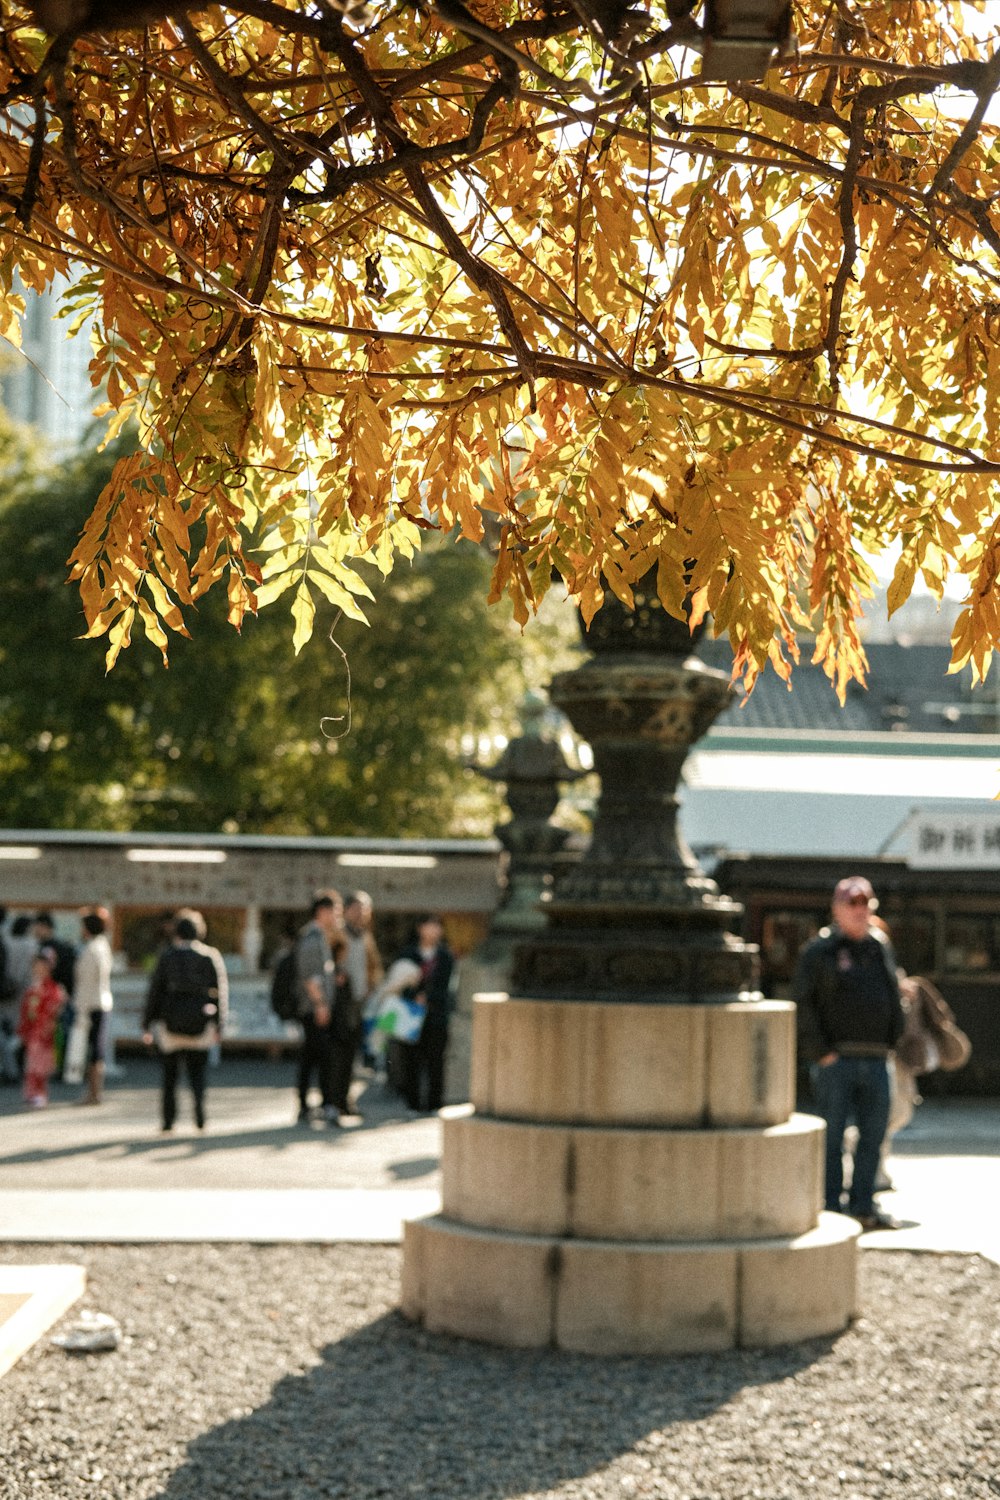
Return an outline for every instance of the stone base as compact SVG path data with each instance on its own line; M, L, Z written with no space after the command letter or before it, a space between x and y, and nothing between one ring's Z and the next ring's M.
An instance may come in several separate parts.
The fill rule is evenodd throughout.
M822 1206L824 1126L813 1116L794 1115L783 1124L766 1127L729 1127L712 1130L669 1130L552 1125L483 1118L466 1105L446 1111L443 1123L443 1212L448 1217L471 1226L557 1236L649 1241L763 1238L801 1234L815 1225Z
M699 1353L742 1347L765 1347L843 1332L856 1312L856 1223L845 1216L822 1214L816 1227L798 1236L673 1244L568 1239L472 1228L442 1216L407 1223L404 1238L403 1312L430 1330L512 1347L551 1347L594 1355Z
M402 1309L429 1329L515 1347L552 1347L594 1354L676 1354L773 1345L841 1332L855 1313L858 1225L843 1216L821 1214L824 1128L820 1120L794 1114L795 1007L788 1002L736 1001L716 1005L540 1000L478 995L473 1004L471 1104L444 1112L443 1214L405 1225Z
M483 994L474 999L470 1098L479 1114L536 1121L644 1126L774 1125L788 1120L795 1103L795 1006L789 1001L734 1002L715 1006L542 1001Z

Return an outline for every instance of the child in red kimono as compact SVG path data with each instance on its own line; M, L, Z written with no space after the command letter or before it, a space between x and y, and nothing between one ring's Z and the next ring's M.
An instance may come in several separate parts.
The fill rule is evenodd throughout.
M17 1032L25 1046L23 1095L31 1107L44 1107L48 1101L48 1082L55 1068L55 1039L58 1016L67 999L66 990L52 978L57 955L50 949L43 949L32 963L32 981L22 995Z

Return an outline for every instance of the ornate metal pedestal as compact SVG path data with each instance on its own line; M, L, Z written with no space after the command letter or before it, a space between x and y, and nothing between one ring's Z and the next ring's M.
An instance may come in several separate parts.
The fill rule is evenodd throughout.
M517 949L510 995L479 995L474 1002L470 1104L445 1112L442 1215L407 1225L404 1244L403 1310L430 1328L516 1346L550 1345L593 1353L671 1353L779 1343L840 1331L855 1309L857 1224L822 1212L823 1123L794 1113L795 1007L754 995L755 951L728 930L739 909L706 878L678 836L676 790L686 753L720 711L728 694L727 680L688 655L691 636L639 591L634 615L611 600L596 618L588 638L595 658L553 682L552 697L592 746L602 787L591 847L556 883L543 930Z
M704 876L677 830L677 787L687 754L725 706L730 693L728 678L693 657L690 630L639 593L634 614L613 598L604 604L586 638L595 656L579 669L555 677L550 696L592 748L602 788L590 846L583 858L557 882L543 932L518 952L512 978L513 992L534 997L618 1001L695 1002L732 1000L753 989L756 951L728 931L742 910Z

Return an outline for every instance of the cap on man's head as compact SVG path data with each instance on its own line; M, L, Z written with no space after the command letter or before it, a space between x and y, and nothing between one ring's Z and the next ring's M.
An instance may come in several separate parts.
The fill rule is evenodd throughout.
M862 876L851 876L840 880L834 889L833 898L833 903L852 903L864 899L873 910L878 905L873 888L868 879Z

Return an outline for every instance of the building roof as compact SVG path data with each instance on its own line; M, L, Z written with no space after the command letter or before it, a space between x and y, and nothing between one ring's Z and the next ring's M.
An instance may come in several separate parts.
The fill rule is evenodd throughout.
M755 730L810 730L826 734L891 733L996 735L1000 725L1000 700L991 679L982 687L971 690L967 673L947 675L950 653L947 644L904 644L897 642L875 642L866 647L870 665L867 688L852 682L842 709L821 666L811 664L806 653L793 671L791 689L770 669L762 674L748 700L741 704L739 693L718 722L721 728ZM727 640L702 640L696 653L707 665L730 672L733 654Z
M790 857L878 857L893 853L918 862L930 857L928 840L940 842L939 861L949 853L971 865L997 863L993 847L1000 810L1000 704L993 684L972 693L966 675L947 675L948 645L881 642L869 645L869 688L851 685L843 709L822 669L806 660L794 670L791 690L771 671L764 673L744 705L738 694L685 762L679 823L686 840L706 863L729 852ZM709 666L728 671L733 657L726 641L702 641L697 654Z

